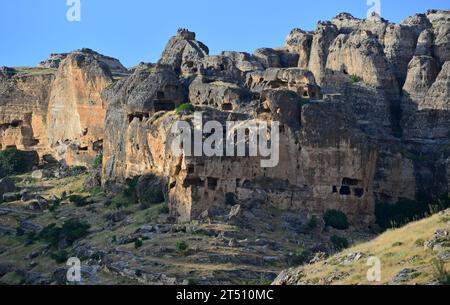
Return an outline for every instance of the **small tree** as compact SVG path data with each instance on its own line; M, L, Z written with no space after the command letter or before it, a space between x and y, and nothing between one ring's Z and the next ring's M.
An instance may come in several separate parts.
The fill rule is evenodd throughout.
M101 153L97 155L94 161L93 166L93 167L95 170L100 168L102 166L103 158L103 154Z
M176 251L179 253L185 253L188 249L189 247L186 241L181 241L181 240L176 242Z
M0 167L4 170L7 175L10 175L18 173L23 173L27 171L30 167L29 160L26 152L20 151L13 147L11 148L7 148L6 150L0 151Z
M348 240L346 238L337 236L338 235L333 235L330 239L334 249L338 251L348 248L349 244Z
M323 218L325 222L326 226L329 226L339 230L344 230L348 229L349 225L347 217L343 212L337 210L331 209L333 210L327 210L323 217Z
M188 103L186 103L179 105L176 109L176 114L179 114L190 113L194 111L194 106L192 104Z

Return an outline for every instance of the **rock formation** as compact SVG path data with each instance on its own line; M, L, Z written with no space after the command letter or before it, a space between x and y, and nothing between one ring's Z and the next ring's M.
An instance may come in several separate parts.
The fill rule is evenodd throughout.
M341 210L347 215L352 225L364 228L373 227L376 202L394 203L402 199L415 199L420 195L432 198L448 192L450 167L448 148L450 126L449 103L449 11L431 11L405 19L401 24L393 24L375 15L367 19L358 19L346 13L340 14L330 22L319 22L314 33L295 29L288 35L284 49L260 48L251 54L239 52L224 52L210 57L208 47L196 40L196 34L182 28L170 39L157 65L143 63L127 73L117 61L85 49L65 55L54 55L39 68L26 72L6 68L0 69L0 98L1 148L14 145L21 149L38 151L41 155L48 154L72 164L86 164L103 149L102 182L107 189L140 175L155 174L168 186L166 195L173 217L180 221L195 219L209 209L225 207L229 194L234 194L237 203L244 205L258 204L319 216L329 209ZM212 118L225 126L227 121L270 123L276 121L280 123L280 163L274 168L262 168L258 157L194 157L174 155L171 149L173 137L171 127L177 120L194 121L191 111L174 111L180 104L191 103L196 111L202 112L204 122Z
M41 68L3 68L0 75L1 127L0 141L2 149L13 146L23 150L36 150L42 158L47 157L57 160L65 160L66 164L91 165L94 158L102 149L106 103L100 95L106 87L113 82L110 66L117 72L127 70L116 60L99 54L89 49L84 49L68 54L51 56L53 63L41 64Z

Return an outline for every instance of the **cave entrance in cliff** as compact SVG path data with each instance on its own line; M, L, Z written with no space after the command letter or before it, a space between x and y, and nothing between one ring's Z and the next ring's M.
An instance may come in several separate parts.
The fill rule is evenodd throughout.
M154 104L154 108L155 112L164 111L173 111L175 108L175 103L171 101L155 101Z
M207 180L208 189L211 190L216 190L216 189L218 185L218 179L216 178L208 177Z
M340 189L340 195L342 195L346 196L351 195L351 190L349 186L342 186Z
M11 127L14 128L18 128L22 126L23 125L23 121L19 120L13 120L10 124Z
M355 188L354 191L355 196L359 198L362 198L364 195L364 189L362 188Z
M186 188L191 186L198 187L203 187L204 185L204 180L198 177L188 177L190 178L186 178L183 182L183 187Z
M225 111L232 111L233 109L233 105L230 103L226 103L222 104L222 110Z
M345 177L342 181L342 185L351 186L355 186L359 184L359 180L357 179L350 178Z
M128 119L129 123L134 122L132 121L136 118L138 118L138 120L142 122L144 119L145 118L149 119L149 114L147 113L134 113L129 115L128 114Z

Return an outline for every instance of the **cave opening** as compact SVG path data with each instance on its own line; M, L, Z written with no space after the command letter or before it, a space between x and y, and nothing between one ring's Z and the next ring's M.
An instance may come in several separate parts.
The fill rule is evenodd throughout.
M351 190L349 186L342 186L340 189L340 195L344 195L346 196L351 195Z

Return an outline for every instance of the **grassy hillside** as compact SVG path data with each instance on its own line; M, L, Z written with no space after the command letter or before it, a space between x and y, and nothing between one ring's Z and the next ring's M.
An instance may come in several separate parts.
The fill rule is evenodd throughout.
M449 284L450 258L450 209L426 219L409 224L402 228L388 231L372 241L355 246L323 261L293 269L285 271L276 279L275 284L328 284L347 285L368 284L372 285L389 284ZM369 282L366 275L371 266L367 266L368 258L375 256L381 260L381 282Z

